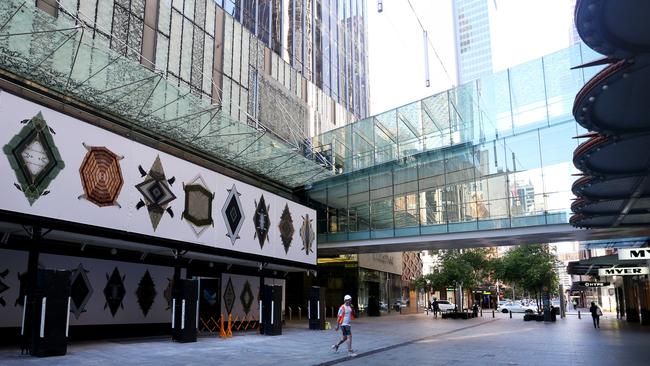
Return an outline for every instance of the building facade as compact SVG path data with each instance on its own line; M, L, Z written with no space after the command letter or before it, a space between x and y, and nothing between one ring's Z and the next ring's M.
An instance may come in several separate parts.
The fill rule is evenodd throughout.
M280 138L295 144L304 143L306 137L366 116L368 112L367 41L366 1L358 0L161 0L59 1L40 0L36 3L42 8L74 25L83 24L94 40L105 43L121 55L161 73L172 84L190 90L193 94L219 105L235 119L257 127L261 125Z
M492 72L492 52L488 6L488 0L453 0L453 9L455 36L457 72L458 77L457 81L458 85L467 83Z
M0 339L17 339L26 302L31 303L37 269L61 269L71 271L71 339L169 333L171 312L182 278L197 280L199 299L197 326L212 330L220 314L258 322L260 289L267 284L283 285L282 303L301 303L306 299L285 290L295 278L316 272L316 212L302 203L293 190L332 172L310 156L308 136L362 116L367 110L365 38L365 1L295 1L224 2L207 0L7 1L0 3L0 109L7 112L0 139L3 152L0 167L3 188L0 215L3 248L0 254ZM336 33L336 52L332 51L331 34Z

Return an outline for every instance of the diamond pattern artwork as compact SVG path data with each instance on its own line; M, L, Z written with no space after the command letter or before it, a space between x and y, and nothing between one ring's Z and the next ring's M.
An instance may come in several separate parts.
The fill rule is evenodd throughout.
M142 311L144 316L146 317L155 299L157 293L155 289L155 285L151 276L148 270L146 270L139 282L138 287L135 293L137 298L138 303Z
M293 237L295 230L293 225L293 221L287 204L285 204L285 208L283 210L280 221L279 225L281 240L286 253L288 253L289 248L290 248Z
M250 284L247 280L243 287L243 289L240 295L240 300L242 304L245 314L248 315L251 309L251 306L254 300L254 296L251 289Z
M85 199L95 204L100 207L111 206L121 207L117 201L123 184L123 179L119 161L125 157L116 155L105 147L82 145L88 150L79 169L84 194L78 197L80 199Z
M185 208L182 214L182 218L186 220L196 236L199 237L208 227L213 225L212 206L215 194L209 190L207 185L203 178L199 175L192 180L189 184L184 184L183 187L185 194Z
M229 278L224 293L223 297L224 299L224 304L226 308L227 312L227 314L231 314L232 312L232 308L233 308L236 297L232 283L231 278Z
M1 272L0 273L0 305L5 308L6 303L2 295L2 294L10 288L7 284L4 283L4 280L9 273L9 269L5 269L5 271Z
M228 190L229 194L222 209L222 214L226 223L227 235L230 239L233 246L239 237L239 232L242 226L244 219L244 215L241 209L242 206L239 197L241 194L237 192L235 185L233 184L232 188Z
M258 240L261 248L263 248L265 242L269 241L268 234L270 223L269 213L270 209L270 205L266 205L265 200L263 195L262 195L259 202L255 202L256 209L253 218L255 230L255 236Z
M70 310L74 315L77 320L82 313L86 311L86 306L93 292L93 289L87 276L88 270L85 269L81 263L80 263L78 267L72 271L71 278L71 290L70 294L71 298L70 306Z
M20 121L25 125L18 134L13 137L2 149L8 157L11 168L15 171L18 182L14 184L26 197L30 205L34 204L37 199L49 193L47 188L65 166L53 139L54 130L49 127L40 112L29 120Z
M300 235L302 240L303 246L302 250L306 251L306 256L313 252L313 244L315 237L315 235L312 224L313 220L309 216L307 213L303 218L303 222L300 231Z
M155 231L165 211L173 218L173 210L168 206L176 197L171 190L171 185L176 181L174 177L167 179L159 156L157 156L149 172L145 172L143 168L139 166L140 175L145 178L143 182L139 183L136 187L143 197L144 201L141 199L136 206L138 210L146 205L149 214L154 231Z
M119 309L124 307L122 302L126 293L125 287L123 282L126 276L121 276L119 271L116 266L111 275L106 274L107 283L103 291L106 301L104 308L105 309L108 307L113 317L115 317L115 315Z

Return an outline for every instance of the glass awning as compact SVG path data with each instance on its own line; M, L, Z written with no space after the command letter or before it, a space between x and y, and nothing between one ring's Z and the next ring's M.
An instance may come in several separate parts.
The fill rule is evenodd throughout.
M220 106L198 96L187 87L177 86L167 81L162 73L150 69L111 50L108 44L96 39L82 27L60 18L55 18L37 9L33 1L15 0L2 0L0 4L0 67L6 75L22 78L124 121L128 127L154 135L162 142L173 141L210 158L227 163L290 188L299 187L332 176L333 172L325 167L327 162L312 154L303 155L303 148L291 146L271 136L269 131L236 121L221 110Z

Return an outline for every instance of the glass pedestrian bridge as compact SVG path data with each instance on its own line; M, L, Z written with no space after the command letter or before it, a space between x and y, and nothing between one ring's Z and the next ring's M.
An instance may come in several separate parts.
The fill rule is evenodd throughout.
M574 137L588 132L575 122L572 112L574 97L579 90L600 68L570 69L600 57L581 43L569 48L383 113L327 132L313 138L313 147L329 159L338 174L307 187L308 197L319 207L318 222L319 253L346 251L343 244L358 249L362 240L369 247L378 242L385 248L399 244L399 250L424 248L419 243L435 236L444 240L467 239L466 245L494 245L497 236L494 229L512 229L502 243L518 244L517 236L529 235L527 240L575 240L578 230L570 228L568 222L573 195L570 190L577 170L572 163L572 153L581 141ZM478 231L492 232L495 239L489 240L490 235L476 235ZM582 231L585 240L595 232ZM533 227L538 230L521 230Z

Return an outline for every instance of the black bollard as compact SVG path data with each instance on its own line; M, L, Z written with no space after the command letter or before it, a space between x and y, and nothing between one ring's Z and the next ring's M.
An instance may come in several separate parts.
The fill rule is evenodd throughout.
M581 319L581 314L579 310L578 313L578 319Z
M512 311L509 311L510 319L512 319Z
M492 315L493 319L495 316L495 312L496 311L492 310Z

